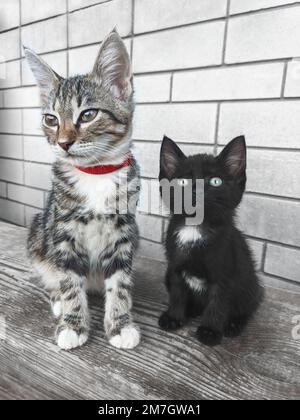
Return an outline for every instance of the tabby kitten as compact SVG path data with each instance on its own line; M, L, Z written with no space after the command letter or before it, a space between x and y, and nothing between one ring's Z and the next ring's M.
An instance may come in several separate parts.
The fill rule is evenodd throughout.
M244 137L238 137L227 145L218 157L210 155L198 155L187 157L172 140L165 138L162 145L161 152L160 180L177 180L179 186L183 189L190 185L193 195L193 205L196 192L195 185L198 179L204 180L204 218L201 224L190 225L186 223L187 214L173 214L167 233L166 244L168 263L166 282L169 295L169 309L160 317L159 324L165 330L174 330L185 324L190 316L201 315L201 324L198 329L197 334L199 341L206 345L213 346L219 344L224 336L233 337L240 334L259 305L263 294L255 271L253 259L245 239L234 222L235 210L242 198L246 183L246 147ZM174 194L170 204L174 211Z
M59 320L56 336L58 347L68 350L83 345L88 339L90 321L87 300L87 290L105 288L106 295L104 327L110 343L117 348L133 348L139 343L140 337L139 331L133 323L131 314L132 262L138 239L138 231L135 218L136 198L139 188L139 168L131 153L132 118L134 109L131 66L129 57L124 44L117 32L113 31L103 42L93 69L90 74L63 79L32 51L25 48L26 57L34 74L41 91L43 115L43 130L57 158L53 166L53 183L45 211L34 218L28 240L29 253L50 295L53 313ZM126 212L116 210L114 203L123 203L133 198L134 205Z

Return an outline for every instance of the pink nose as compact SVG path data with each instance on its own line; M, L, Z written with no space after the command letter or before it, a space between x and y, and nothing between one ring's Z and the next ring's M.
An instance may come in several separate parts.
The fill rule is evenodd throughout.
M61 148L66 151L68 151L70 147L74 144L74 141L72 140L66 140L68 141L58 142L58 143Z

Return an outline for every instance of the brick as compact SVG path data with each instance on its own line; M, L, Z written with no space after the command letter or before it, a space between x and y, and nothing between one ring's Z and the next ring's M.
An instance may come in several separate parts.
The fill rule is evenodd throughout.
M300 55L300 45L299 41L300 35L300 28L299 24L300 16L300 7L288 8L234 18L229 21L226 51L226 63L235 63L249 61L253 61L275 59L289 57L295 57Z
M19 31L19 29L17 29L2 33L0 35L0 62L17 59L20 57Z
M159 170L159 164L160 144L153 143L135 142L134 146L134 153L140 165L141 169L141 175L144 177L154 178L158 178Z
M263 285L263 286L288 291L290 291L294 293L300 294L300 287L298 284L285 281L267 274L261 273L260 272L259 277Z
M296 198L300 198L300 187L299 183L300 173L300 152L294 152L271 150L248 150L247 155L247 192L254 192L285 197ZM218 152L222 151L219 147Z
M266 9L272 7L274 7L288 4L295 3L295 0L231 0L230 5L230 13L233 14L242 13L255 10Z
M200 0L172 0L172 6L169 0L140 0L136 2L135 9L135 24L134 29L135 33L139 33L179 26L221 17L226 16L227 4L227 0Z
M36 23L28 26L22 27L21 31L22 39L22 44L32 49L37 53L44 53L58 50L67 48L67 24L66 15ZM21 53L24 55L24 52Z
M42 189L49 190L51 186L51 166L49 165L34 163L24 162L25 180L26 185Z
M160 152L161 144L140 142L135 142L135 146L134 151L139 163L141 167L141 176L145 177L158 179L159 170ZM181 148L186 155L191 155L199 153L213 153L213 147L204 146L200 145L189 145L185 144L180 146Z
M100 43L96 45L82 47L69 50L69 71L70 75L83 74L91 72L93 68L96 59L100 48ZM131 40L127 39L123 41L130 55L131 44Z
M36 87L21 87L23 88L10 89L4 92L4 103L6 108L33 107L40 107L40 90Z
M216 104L163 104L161 105L138 105L135 112L133 136L134 139L143 140L156 140L161 141L165 134L177 141L185 142L204 143L214 143L217 109Z
M219 132L219 143L224 144L238 135L245 134L247 145L252 146L257 146L283 148L299 148L300 128L300 122L298 116L300 113L300 101L274 101L270 102L232 103L221 104Z
M161 244L157 243L155 243L142 239L141 238L138 251L138 255L159 261L165 261L165 252L164 248Z
M239 219L242 230L252 237L263 238L272 241L296 246L300 246L300 239L299 234L300 224L300 220L299 216L300 212L300 202L289 200L282 200L273 198L258 196L248 195L244 197L239 213Z
M24 136L24 160L45 163L52 163L54 160L54 155L47 141L44 137L38 137Z
M22 110L23 114L23 133L26 135L43 135L43 132L41 128L42 122L42 118L40 109L24 109Z
M71 47L102 41L107 34L116 26L121 36L125 37L131 34L131 22L132 16L131 7L132 3L131 0L114 0L88 8L74 12L69 15L69 42Z
M248 150L248 157L247 176L248 174L247 191L248 191L300 199L300 185L299 181L300 177L300 152L276 151L252 150Z
M140 232L140 236L145 239L148 239L155 242L161 242L162 236L162 219L149 215L138 213L137 216L137 221L139 228Z
M264 270L267 273L292 280L300 283L300 249L293 249L281 246L274 245L268 243L266 255L266 260Z
M60 52L41 55L41 58L45 60L57 73L63 77L67 77L67 52L65 51ZM28 65L27 61L24 58L22 61L22 81L24 85L35 85L36 81L31 70Z
M164 216L168 216L171 214L166 207L162 202L160 197L159 188L159 184L158 180L148 179L141 179L141 194L138 209L140 212L148 214Z
M1 181L0 184L0 197L5 198L7 197L7 185L6 183Z
M69 0L69 11L73 11L77 9L81 9L81 8L90 6L96 4L105 2L108 0Z
M0 17L1 15L0 31L2 31L10 29L19 26L20 13L19 6L19 0L2 0L0 3Z
M65 13L67 9L66 6L66 0L21 0L21 8L22 24L27 24L35 21L44 19L61 14Z
M13 133L18 134L22 132L22 119L21 110L0 110L0 122L1 132L4 133Z
M214 22L197 25L164 31L157 33L135 37L133 43L133 68L136 73L140 73L154 71L178 69L193 68L197 67L221 64L222 59L224 32L225 26L224 22ZM203 43L198 41L203 39Z
M173 89L173 101L192 101L223 100L244 99L267 98L273 98L280 97L284 65L280 63L274 63L263 65L248 65L215 69L209 69L178 73L174 74Z
M16 87L20 85L21 83L20 66L20 62L18 61L11 61L13 62L4 63L0 63L0 88L5 88Z
M194 145L186 144L179 144L180 148L182 149L186 156L189 156L199 154L214 154L214 148L213 146L209 146L198 144L192 144Z
M25 224L28 228L30 226L35 215L36 215L41 212L40 209L34 208L33 207L25 206Z
M135 97L136 103L151 102L169 102L170 98L171 74L159 74L161 75L141 76L136 76L134 79Z
M24 225L24 205L6 200L2 199L0 199L0 219L19 225Z
M287 75L284 94L285 97L299 97L300 95L300 59L294 59L293 61L288 64Z
M37 190L30 188L18 185L12 184L8 184L8 198L12 200L16 201L36 207L41 208L43 207L44 203L44 196L42 191Z
M24 162L15 160L0 158L0 179L4 181L9 181L21 184L23 183L23 163Z
M13 135L1 135L0 133L0 144L1 156L3 157L19 159L23 159L23 153L22 138L21 136Z
M261 265L263 256L264 243L261 241L259 241L251 239L247 239L247 242L253 254L254 259L256 264L256 268L259 269Z

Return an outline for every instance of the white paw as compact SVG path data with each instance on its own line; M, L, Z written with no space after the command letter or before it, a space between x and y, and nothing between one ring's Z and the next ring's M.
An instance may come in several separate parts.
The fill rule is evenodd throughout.
M136 327L132 326L127 326L129 327L124 327L121 331L119 335L113 336L109 341L111 345L117 348L128 349L132 349L138 345L140 341L140 333L138 329Z
M88 335L86 334L80 334L80 335L75 331L69 328L66 328L60 332L57 338L57 343L60 348L66 350L70 350L76 348L85 344L88 339Z
M55 317L55 318L59 318L62 314L62 305L61 301L57 301L52 304L52 311Z

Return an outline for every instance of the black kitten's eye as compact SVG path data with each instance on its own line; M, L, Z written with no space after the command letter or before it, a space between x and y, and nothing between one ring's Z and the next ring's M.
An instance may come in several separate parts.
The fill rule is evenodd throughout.
M211 178L209 182L210 185L214 187L220 187L223 183L222 179L218 177L213 177L215 178Z
M83 111L80 116L79 118L79 122L84 123L90 122L94 120L98 114L98 110L94 109L88 109L90 110Z
M44 124L49 127L57 127L59 124L57 117L56 117L53 115L49 114L45 114L44 117Z

